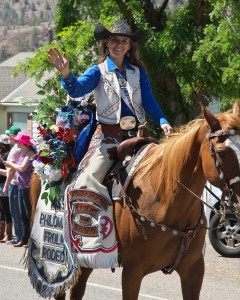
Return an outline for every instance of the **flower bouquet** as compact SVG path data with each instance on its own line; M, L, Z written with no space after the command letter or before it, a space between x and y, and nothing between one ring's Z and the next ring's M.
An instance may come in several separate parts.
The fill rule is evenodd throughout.
M54 202L62 196L62 190L61 188L63 183L68 184L72 181L72 176L76 171L79 160L78 153L76 153L76 149L81 131L88 125L91 119L91 112L89 112L81 106L77 108L71 105L62 108L58 113L55 125L48 126L45 124L37 128L39 132L36 148L37 148L37 153L34 157L32 162L34 169L34 171L45 185L45 190L40 197L45 201L46 205L48 201ZM81 138L86 138L90 141L89 137L84 136Z

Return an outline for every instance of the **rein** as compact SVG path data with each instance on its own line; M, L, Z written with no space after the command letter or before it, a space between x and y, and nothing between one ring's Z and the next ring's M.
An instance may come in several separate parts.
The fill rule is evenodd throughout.
M209 207L212 211L214 211L215 214L222 214L222 212L218 210L214 207L208 204L208 203L203 200L197 195L188 188L182 183L178 180L177 181L178 183L188 191L195 197L202 202L205 206ZM212 192L211 192L215 197L216 198L219 200L221 200ZM209 193L210 191L205 184L205 188L208 189Z
M223 210L221 209L220 211L218 210L214 207L210 205L203 200L197 195L188 188L178 180L177 181L178 183L189 192L196 198L204 205L210 208L215 214L220 215L220 221L218 226L213 228L207 227L209 226L204 227L205 229L210 230L221 228L224 224L225 220L225 210ZM223 201L217 197L206 185L204 187L219 201Z

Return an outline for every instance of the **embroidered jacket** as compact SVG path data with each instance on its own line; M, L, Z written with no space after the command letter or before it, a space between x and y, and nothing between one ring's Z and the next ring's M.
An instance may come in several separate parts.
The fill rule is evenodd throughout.
M122 117L128 115L120 102L120 88L115 71L117 67L109 56L102 64L107 68L104 70L100 70L100 65L94 65L84 72L81 76L77 78L71 73L67 79L62 77L61 80L63 86L72 98L76 98L81 97L93 91L97 105L97 109L98 119L102 122L112 124L118 123L120 116ZM136 115L141 123L144 119L143 108L157 125L161 125L168 122L159 105L153 96L151 87L148 76L144 69L130 65L126 62L124 62L126 69L129 95L135 110ZM106 99L101 100L104 93L109 102L106 107ZM105 82L101 81L103 78L102 73L106 73L105 78Z
M100 81L94 91L94 98L97 104L97 117L99 121L104 123L111 124L115 124L119 123L121 116L121 103L120 86L116 74L114 70L109 71L106 60L102 64L98 65L101 73ZM144 110L142 106L140 84L140 75L139 68L132 66L132 69L126 68L127 84L127 88L130 98L130 100L135 111L136 116L140 123L145 123L145 115Z

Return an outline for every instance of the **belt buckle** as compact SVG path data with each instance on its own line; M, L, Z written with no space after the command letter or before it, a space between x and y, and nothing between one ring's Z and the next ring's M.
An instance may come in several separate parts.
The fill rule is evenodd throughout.
M133 116L125 116L127 117L122 117L120 120L120 128L123 130L128 130L128 131L135 128L136 126L136 118Z

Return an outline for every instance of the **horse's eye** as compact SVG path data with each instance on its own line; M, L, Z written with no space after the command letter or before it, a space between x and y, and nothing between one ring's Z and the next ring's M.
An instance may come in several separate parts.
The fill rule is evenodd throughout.
M225 155L225 152L222 150L218 150L217 153L222 159Z

